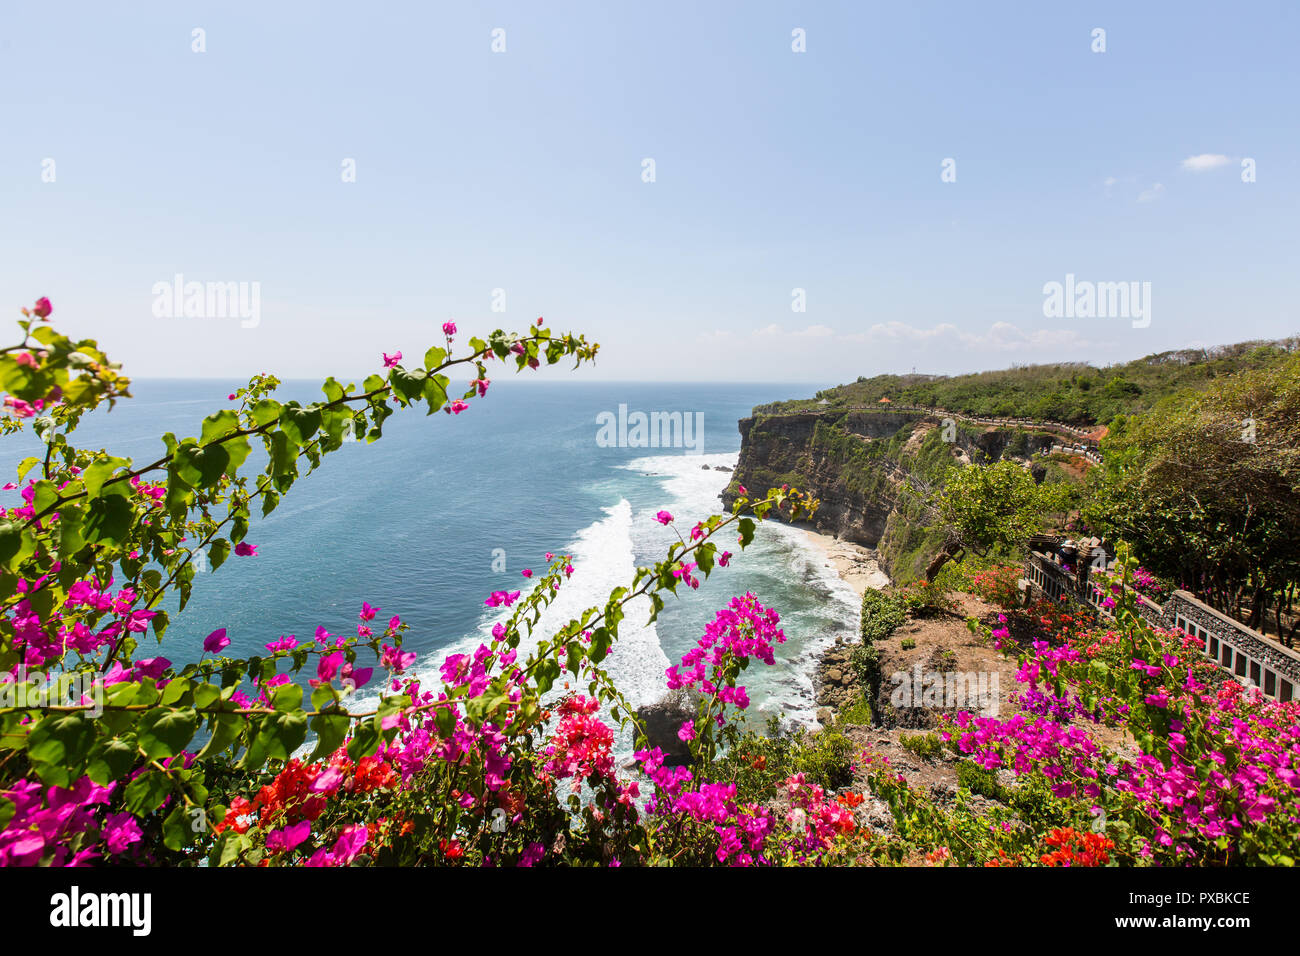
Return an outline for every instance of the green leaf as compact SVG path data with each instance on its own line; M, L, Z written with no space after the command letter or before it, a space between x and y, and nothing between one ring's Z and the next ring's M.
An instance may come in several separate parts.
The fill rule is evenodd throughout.
M28 757L43 783L67 788L79 777L95 737L95 725L80 712L49 714L39 721L28 737L27 743Z
M345 739L351 723L347 716L340 714L318 714L311 719L310 727L317 736L317 744L308 760L314 761L323 759L335 752Z
M92 498L99 496L105 481L120 467L128 467L131 463L130 459L107 456L96 460L83 471L81 478L88 496Z
M310 440L320 426L321 416L319 408L314 405L303 408L296 402L290 402L284 406L280 418L280 429L294 445L301 446Z
M232 829L224 831L218 838L209 857L209 862L219 867L232 866L238 862L241 854L251 846L251 841L246 834L241 834Z
M236 714L223 713L214 716L210 722L212 735L198 756L206 758L225 751L239 736L244 727L245 723L242 717Z
M136 748L121 737L113 737L102 741L93 748L86 769L87 774L97 785L106 786L112 781L124 777L134 766L139 756Z
M16 567L34 553L36 545L35 537L29 532L25 532L21 524L7 520L0 520L0 563L12 569Z
M556 680L560 675L561 669L558 663L552 659L548 658L537 665L537 691L539 695L544 695L550 690Z
M195 834L191 826L191 819L186 804L181 801L176 801L175 805L170 813L165 818L162 825L163 841L166 847L174 851L180 851L194 841Z
M233 409L223 409L212 414L203 419L201 434L199 440L200 444L207 445L239 429L239 420L238 413Z
M283 407L279 402L271 399L261 399L249 409L249 414L256 426L261 427L275 421L280 417Z
M37 514L43 513L57 502L59 495L57 487L50 480L40 480L33 485L33 497L32 506Z
M287 761L304 741L308 731L308 723L306 715L301 712L282 712L267 718L263 723L258 736L258 742L269 758Z
M194 690L194 704L196 708L201 710L213 706L221 697L221 688L209 682L205 682L198 685Z
M141 722L138 740L148 759L156 760L174 756L186 747L192 739L199 725L199 716L192 707L173 709L158 707L147 712Z
M207 555L209 563L213 571L217 570L221 565L225 563L231 552L231 546L228 540L222 538L218 538L213 541L209 548Z
M572 641L568 646L567 651L567 669L576 676L579 673L584 655L582 646L576 641Z
M222 443L230 458L225 473L234 477L251 452L251 445L247 436L240 436Z
M201 447L188 441L178 446L172 466L177 474L185 483L194 488L208 488L216 485L230 466L231 456L223 445L214 445Z
M292 711L300 708L303 700L303 687L293 682L281 685L274 690L271 697L272 707L278 711Z
M134 516L130 502L125 498L118 495L104 495L89 502L83 524L84 536L87 541L118 545L127 542Z
M395 392L410 402L415 401L423 393L428 375L424 369L407 370L398 365L390 373L389 380Z
M166 774L155 770L149 770L137 777L126 786L124 804L126 809L138 816L144 816L159 807L169 794L171 787Z
M380 733L373 720L359 721L353 736L347 747L348 756L354 761L374 753L380 742Z
M341 399L345 396L345 391L342 385L337 382L335 378L331 376L322 384L322 391L329 402L335 402Z
M594 664L599 664L606 656L612 644L612 636L609 629L602 626L593 631L591 644L589 650L589 657Z

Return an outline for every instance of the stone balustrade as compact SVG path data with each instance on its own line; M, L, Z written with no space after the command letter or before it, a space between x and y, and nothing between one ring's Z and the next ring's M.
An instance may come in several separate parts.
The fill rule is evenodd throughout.
M1288 648L1207 605L1188 592L1180 590L1174 592L1163 606L1138 594L1138 609L1143 618L1154 626L1171 629L1176 628L1197 639L1205 655L1242 683L1259 687L1268 697L1285 702L1300 696L1300 653ZM1102 597L1088 580L1088 575L1065 569L1056 555L1032 551L1024 571L1031 594L1057 601L1064 599L1088 606L1097 616L1110 617L1110 611L1102 605Z

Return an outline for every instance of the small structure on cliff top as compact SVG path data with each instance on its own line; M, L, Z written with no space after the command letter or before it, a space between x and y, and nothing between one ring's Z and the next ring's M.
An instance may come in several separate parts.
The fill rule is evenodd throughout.
M892 400L887 397L883 397L877 402L880 404L892 404Z

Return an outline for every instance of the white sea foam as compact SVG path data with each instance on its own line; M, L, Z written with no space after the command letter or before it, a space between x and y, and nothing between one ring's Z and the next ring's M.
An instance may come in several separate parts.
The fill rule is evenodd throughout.
M761 523L754 542L728 573L734 575L734 594L756 587L759 599L781 612L788 643L778 650L778 666L747 672L753 715L760 720L769 715L780 715L797 724L814 725L816 709L813 678L820 656L839 634L852 634L856 629L859 601L854 589L843 580L801 530L774 520ZM715 471L715 466L736 467L737 454L663 455L638 458L621 467L660 479L665 492L664 503L636 516L633 539L648 550L675 540L675 533L660 526L653 515L662 506L685 525L722 510L718 495L731 480L731 472ZM782 606L795 588L801 591L805 606L808 594L819 596L813 607L794 614Z
M631 584L635 567L631 533L633 509L624 498L615 505L604 509L605 517L582 529L568 546L556 552L571 554L575 573L564 582L529 637L519 644L520 659L526 659L541 641L549 637L589 607L603 609L611 590L618 586ZM654 623L647 623L651 607L647 598L639 597L626 604L617 642L602 665L634 708L658 699L662 692L663 676L669 663L659 643ZM413 671L424 687L436 687L440 683L439 668L448 655L473 652L479 645L490 641L493 624L507 620L511 612L485 607L476 631L418 661ZM377 696L363 693L351 709L364 709L377 703ZM526 596L535 586L519 579Z
M754 718L778 714L795 723L811 726L815 721L813 675L821 655L837 635L855 632L859 599L802 531L772 520L761 524L754 543L726 574L734 576L732 594L754 588L761 600L781 611L788 642L778 652L778 666L747 673ZM677 533L655 521L655 512L665 507L685 526L722 509L718 495L730 479L730 473L714 470L714 466L734 467L738 456L730 454L646 456L617 467L658 479L665 493L653 506L635 510L625 497L603 510L605 516L580 530L562 552L572 554L575 571L541 619L534 633L544 639L588 607L602 608L612 588L631 584L638 552L650 558L661 555ZM603 666L634 707L658 700L665 693L664 672L671 661L655 624L648 624L649 600L640 597L628 605L618 641ZM469 653L490 639L491 626L508 615L486 607L476 631L422 659L414 670L426 686L437 686L440 662L452 653ZM803 610L792 612L784 606L791 591L801 592ZM670 645L684 649L699 635L674 635ZM535 640L521 645L519 654L525 658L537 644Z

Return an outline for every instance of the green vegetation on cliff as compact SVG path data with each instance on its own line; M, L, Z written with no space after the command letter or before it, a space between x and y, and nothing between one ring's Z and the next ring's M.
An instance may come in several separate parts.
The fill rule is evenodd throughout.
M879 375L819 392L813 399L781 402L759 407L766 413L826 409L819 401L828 401L831 410L846 406L873 405L888 397L892 403L941 408L974 416L1027 418L1042 421L1062 421L1080 425L1108 423L1118 415L1145 412L1161 399L1184 390L1201 391L1223 376L1270 367L1300 347L1300 339L1293 337L1272 342L1254 341L1208 349L1193 349L1163 352L1124 363L1099 368L1082 363L1033 365L954 376L908 375Z

